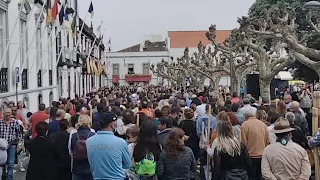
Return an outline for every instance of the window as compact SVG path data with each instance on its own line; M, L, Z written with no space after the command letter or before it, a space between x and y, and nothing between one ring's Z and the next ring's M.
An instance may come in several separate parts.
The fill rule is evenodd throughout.
M135 74L134 71L134 64L128 64L128 74Z
M38 87L42 87L42 74L40 69L37 74L37 81Z
M38 51L37 52L36 57L37 69L39 69L40 64L42 55L42 51L41 40L41 29L39 28L37 28L36 35L36 47Z
M142 70L143 74L149 74L149 70L150 66L149 68L149 63L143 63L143 69Z
M6 12L2 10L0 10L0 60L4 54L5 49L6 45L6 38L7 40L6 31L7 28L6 23ZM4 67L8 67L8 63L7 62L9 61L5 60L4 59L3 66Z
M53 83L52 70L49 70L49 84L51 87Z
M95 80L94 76L91 76L91 85L93 89L95 86Z
M8 68L1 68L0 75L0 91L1 93L8 92Z
M24 19L20 19L20 44L21 42L20 51L20 67L25 68L23 67L28 67L28 64L24 64L27 63L24 61L27 61L26 56L27 52L27 48L28 44L27 45L28 34L26 30L26 21Z
M22 88L23 90L28 89L28 69L23 69L22 74L22 79L21 77L22 81L21 79L22 83Z
M41 94L39 94L38 97L38 105L39 105L43 102L43 98Z
M119 64L111 64L113 65L113 69L111 70L113 70L112 73L114 75L119 75Z

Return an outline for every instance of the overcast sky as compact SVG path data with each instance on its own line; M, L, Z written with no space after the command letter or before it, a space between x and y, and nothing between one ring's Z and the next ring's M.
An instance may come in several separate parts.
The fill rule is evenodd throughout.
M231 29L238 27L237 18L247 14L249 8L255 0L160 0L93 0L94 12L94 16L92 20L95 30L103 20L103 24L101 30L102 32L106 27L106 31L104 35L104 41L106 44L110 36L112 40L112 51L116 51L139 43L143 40L144 35L157 34L161 34L164 39L167 35L167 31L174 31L201 30L205 30L212 24L216 24L218 29L224 30ZM80 17L84 18L89 7L90 0L79 0L79 5ZM90 14L86 20L87 24L91 22Z

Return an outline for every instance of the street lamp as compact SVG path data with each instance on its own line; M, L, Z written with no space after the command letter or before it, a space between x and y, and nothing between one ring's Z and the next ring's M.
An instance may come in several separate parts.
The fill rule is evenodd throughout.
M310 1L308 2L303 5L306 9L314 10L315 9L320 9L320 2L316 1Z

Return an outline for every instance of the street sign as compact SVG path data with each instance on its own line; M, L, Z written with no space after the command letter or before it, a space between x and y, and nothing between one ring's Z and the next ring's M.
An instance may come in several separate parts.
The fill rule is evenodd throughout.
M20 79L19 72L19 67L15 67L16 77L16 83L19 83Z

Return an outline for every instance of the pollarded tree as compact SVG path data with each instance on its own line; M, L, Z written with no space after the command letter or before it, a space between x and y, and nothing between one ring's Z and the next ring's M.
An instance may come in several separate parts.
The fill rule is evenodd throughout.
M257 29L251 26L246 26L246 31L257 36L262 36L265 38L269 38L281 40L285 44L292 54L298 61L307 66L315 70L320 77L320 50L316 49L320 47L316 47L312 48L312 41L319 41L318 35L320 32L320 14L309 11L304 11L299 8L287 3L283 3L276 6L271 9L264 9L261 14L261 18L251 18L250 21L258 21L264 28ZM301 30L299 26L301 22L302 11L304 14L306 19L305 22L307 22L309 26L304 26L304 29Z
M223 59L223 63L221 65L220 69L229 75L233 84L231 91L234 92L240 92L241 82L244 80L245 76L251 72L256 64L253 57L247 52L248 48L238 43L237 34L237 30L233 30L230 36L225 40L223 44L219 44L215 42L216 32L216 25L211 25L206 33L208 40L211 41L217 52L219 52L220 59Z
M253 19L246 17L239 18L238 21L240 24L240 31L237 32L237 38L239 43L248 48L248 53L250 53L256 61L257 67L259 72L260 92L261 97L265 98L270 99L270 83L273 78L281 71L286 67L293 63L295 60L294 52L290 50L288 51L284 48L282 39L271 36L262 36L254 32L263 32L269 29L276 28L273 26L269 26L267 22L272 23L272 17L268 16L264 18L253 18ZM270 50L267 51L265 47L268 42L270 45Z

